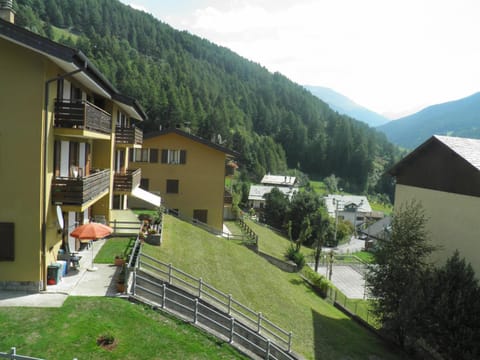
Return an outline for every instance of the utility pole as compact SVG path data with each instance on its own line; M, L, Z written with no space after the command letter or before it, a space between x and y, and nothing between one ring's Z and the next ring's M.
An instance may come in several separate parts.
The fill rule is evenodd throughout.
M329 281L331 281L333 269L334 255L333 250L331 250L329 254L329 258L328 263L329 273L328 277Z

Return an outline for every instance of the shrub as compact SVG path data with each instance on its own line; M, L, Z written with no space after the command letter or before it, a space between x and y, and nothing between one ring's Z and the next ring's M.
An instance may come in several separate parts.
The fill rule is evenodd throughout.
M297 266L298 270L300 270L304 267L306 262L303 253L302 253L298 250L296 248L293 244L290 244L286 251L285 256L287 259L293 261Z
M309 267L305 267L302 272L305 277L316 291L324 298L327 296L329 288L331 287L331 284L324 276L317 273Z

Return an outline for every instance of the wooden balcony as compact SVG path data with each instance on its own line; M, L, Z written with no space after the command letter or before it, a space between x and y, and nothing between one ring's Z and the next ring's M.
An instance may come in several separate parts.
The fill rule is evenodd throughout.
M71 177L57 177L53 179L52 186L52 200L54 204L82 206L102 195L108 192L110 183L110 169L105 169L103 170L98 170L87 176L75 178Z
M122 127L115 127L115 145L143 145L143 132L140 128L132 127L128 128Z
M140 185L141 175L141 169L134 170L128 170L124 173L114 173L114 192L122 192L131 193L134 188Z
M57 99L55 102L55 119L54 126L58 128L79 129L88 130L105 134L112 134L112 118L110 114L102 109L87 101L77 100L67 100Z
M231 205L233 201L233 197L231 193L229 191L225 190L224 193L224 205Z

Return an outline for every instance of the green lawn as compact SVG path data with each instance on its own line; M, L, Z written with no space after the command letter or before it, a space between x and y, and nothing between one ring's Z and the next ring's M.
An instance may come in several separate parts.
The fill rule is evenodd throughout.
M373 263L375 259L373 253L365 251L361 251L350 254L357 257L366 263Z
M95 258L95 263L106 264L112 264L116 255L123 255L125 259L127 254L133 245L136 239L132 238L116 237L118 238L111 238L107 240L98 253Z
M281 260L285 260L285 255L286 250L290 245L290 241L282 235L279 234L249 219L245 219L245 223L259 236L259 250L265 253ZM232 221L229 221L225 223L233 234L241 234L241 230L236 223ZM314 250L307 247L302 247L301 252L308 258L312 258Z
M392 213L393 209L393 208L392 204L388 204L373 202L375 201L370 201L370 204L373 211L378 211L382 212L387 215L389 215Z
M52 360L61 360L77 358L83 360L128 359L248 359L238 353L235 349L187 324L149 309L141 305L136 305L117 298L93 297L74 297L70 296L61 308L0 308L0 351L7 352L15 345L18 354ZM97 345L97 338L109 334L115 338L114 349L108 350Z
M170 216L164 216L163 242L161 247L145 245L143 251L202 279L225 293L231 293L234 298L254 310L262 312L266 317L288 331L293 331L293 349L309 359L400 359L377 337L354 322L341 312L317 296L301 279L299 275L283 272L240 244L217 237ZM283 254L285 245L271 245L270 252Z
M79 36L70 32L68 29L64 29L53 26L52 27L54 38L54 40L57 41L61 38L63 37L65 38L69 38L74 41L76 41L77 40Z
M328 193L326 186L323 181L310 181L310 184L315 191L318 195L323 196L327 195Z

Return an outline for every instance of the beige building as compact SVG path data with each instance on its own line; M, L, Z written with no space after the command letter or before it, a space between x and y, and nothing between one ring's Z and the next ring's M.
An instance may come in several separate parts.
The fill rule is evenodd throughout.
M56 43L13 24L14 17L11 8L11 2L0 2L0 156L0 289L38 291L46 288L48 266L56 262L59 249L69 243L71 251L76 245L68 235L75 226L96 217L109 221L115 193L118 208L125 208L125 195L131 192L142 175L129 172L127 149L142 146L142 131L131 126L136 122L145 119L146 115L136 101L120 94L80 51Z
M231 197L225 189L225 176L229 174L226 170L231 168L227 167L227 161L236 153L226 148L176 128L172 128L145 135L143 149L137 149L131 152L131 160L134 164L133 166L141 168L142 175L141 188L161 195L163 205L185 217L195 219L208 225L222 232L224 215L227 211L224 207L231 207Z
M458 249L461 256L471 263L476 273L480 276L480 219L479 215L480 203L480 140L443 136L433 136L413 151L390 170L390 174L396 178L395 201L395 208L399 207L403 202L414 200L420 201L426 213L427 221L427 229L433 243L441 248L434 253L434 260L443 262Z

